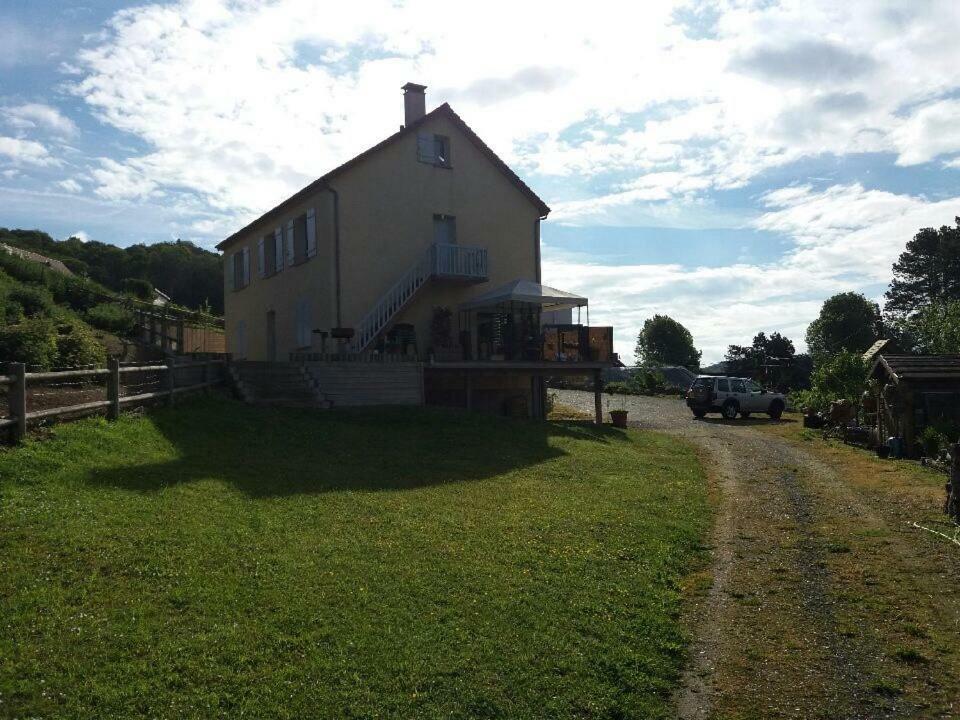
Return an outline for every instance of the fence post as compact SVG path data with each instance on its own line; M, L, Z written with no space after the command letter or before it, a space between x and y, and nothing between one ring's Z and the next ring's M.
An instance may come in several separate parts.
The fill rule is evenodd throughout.
M120 377L119 368L120 364L118 358L110 358L107 363L109 372L107 382L107 398L110 403L107 415L108 420L118 420L120 413Z
M167 361L167 373L166 380L168 395L168 404L172 406L174 404L175 374L174 369L175 365L172 358Z
M17 421L12 430L14 443L20 443L26 434L26 372L24 363L10 363L10 370L13 380L9 392L9 414Z

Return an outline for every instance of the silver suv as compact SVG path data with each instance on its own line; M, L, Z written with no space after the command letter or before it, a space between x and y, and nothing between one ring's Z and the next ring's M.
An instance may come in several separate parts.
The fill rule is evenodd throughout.
M738 414L746 419L753 413L764 413L775 420L780 418L786 406L786 397L782 394L768 391L750 379L719 376L697 376L686 395L686 403L697 418L702 418L709 412L719 412L727 419L735 419Z

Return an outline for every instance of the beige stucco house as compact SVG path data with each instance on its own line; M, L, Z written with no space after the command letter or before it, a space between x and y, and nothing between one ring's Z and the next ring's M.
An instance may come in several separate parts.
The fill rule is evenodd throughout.
M399 131L339 167L332 170L218 244L225 261L225 319L229 350L235 360L260 361L323 360L399 355L430 363L470 363L544 360L539 311L586 304L586 299L540 286L540 224L551 210L470 128L447 104L425 113L425 86L409 83L403 87L404 124ZM552 359L568 359L560 346Z

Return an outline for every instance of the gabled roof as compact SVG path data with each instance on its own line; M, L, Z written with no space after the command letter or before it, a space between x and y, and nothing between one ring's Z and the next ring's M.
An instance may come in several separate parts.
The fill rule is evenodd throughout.
M216 248L222 250L234 241L251 230L254 226L279 214L322 188L331 180L375 153L414 132L432 118L444 116L449 119L490 161L497 168L515 185L540 212L545 217L551 210L534 192L452 109L447 102L439 106L416 121L405 126L397 132L322 176L288 198L218 244Z
M960 354L938 355L879 355L871 373L875 372L877 368L881 368L889 374L894 381L917 379L939 379L960 381Z

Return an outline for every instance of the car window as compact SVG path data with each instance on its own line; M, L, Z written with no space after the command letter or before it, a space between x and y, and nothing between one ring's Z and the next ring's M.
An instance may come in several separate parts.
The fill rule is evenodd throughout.
M747 388L749 392L761 392L762 388L755 382L747 380L746 383Z
M744 381L739 379L734 379L730 381L731 385L731 391L735 393L746 393Z
M729 383L727 379L723 378L724 379L718 379L717 384L717 392L729 392Z

